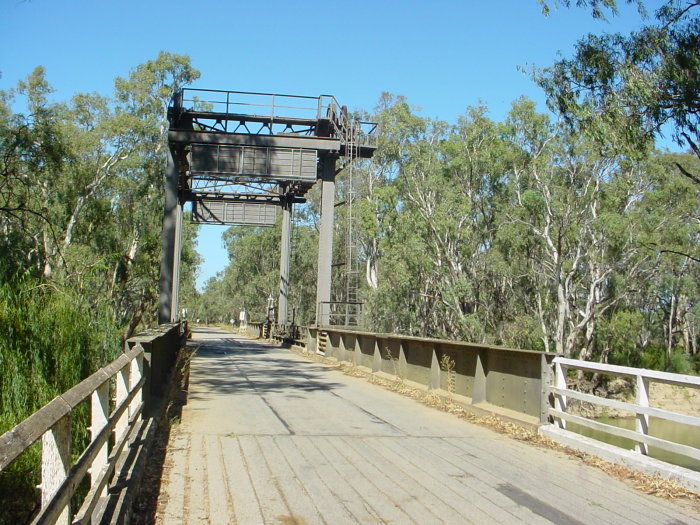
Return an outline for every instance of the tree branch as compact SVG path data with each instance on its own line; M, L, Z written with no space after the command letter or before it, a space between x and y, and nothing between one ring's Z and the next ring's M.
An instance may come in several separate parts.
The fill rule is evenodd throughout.
M679 162L675 162L676 167L677 167L682 174L691 180L695 183L700 185L700 177L697 176L687 171Z

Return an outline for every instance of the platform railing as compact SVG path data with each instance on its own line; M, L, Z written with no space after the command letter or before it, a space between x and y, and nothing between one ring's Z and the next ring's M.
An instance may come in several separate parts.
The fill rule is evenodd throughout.
M324 324L342 327L357 327L362 325L362 310L365 303L356 301L327 301L318 303L318 318L324 320Z
M41 508L31 523L92 523L94 517L105 510L109 497L117 503L111 506L113 512L129 514L128 482L132 481L137 459L144 460L140 452L146 449L154 427L153 410L156 398L164 392L163 384L185 339L186 327L185 323L174 323L128 340L124 352L117 359L53 400L0 437L0 473L35 443L41 439ZM74 410L84 402L90 402L90 442L83 451L71 450ZM90 488L77 512L71 509L71 500L82 482L89 475Z
M700 432L700 418L650 406L650 384L654 382L696 389L700 389L700 377L680 374L599 363L556 357L554 361L554 382L548 389L554 402L548 411L557 427L565 430L568 422L610 435L631 440L635 443L635 452L648 456L650 446L700 461L700 449L650 435L650 417L694 427ZM635 402L625 402L572 390L567 384L568 372L573 370L624 378L633 380L635 385ZM579 415L573 414L568 411L569 400L573 399L599 407L617 410L632 414L635 419L635 430L622 428Z
M309 121L330 120L332 128L332 135L344 142L348 136L357 143L352 146L376 146L377 138L377 123L353 119L332 95L321 95L317 97L271 93L249 92L184 88L175 97L176 107L193 109L204 108L208 112L239 117L243 115L266 118L272 120L283 117ZM228 131L228 123L223 121L224 130Z
M211 112L232 115L251 115L269 117L282 116L313 120L319 119L323 110L321 105L322 97L314 97L273 93L250 92L183 88L182 93L182 107L196 107L200 105L206 105Z

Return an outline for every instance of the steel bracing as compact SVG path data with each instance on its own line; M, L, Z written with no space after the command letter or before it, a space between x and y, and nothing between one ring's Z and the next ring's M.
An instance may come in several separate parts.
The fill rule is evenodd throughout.
M168 112L169 125L168 138L169 147L161 272L161 291L160 322L170 322L177 319L177 295L182 209L184 203L193 202L193 221L205 224L272 226L277 222L277 209L282 209L283 235L291 236L289 224L294 204L303 203L307 192L319 180L322 185L322 203L319 246L317 297L317 324L331 324L324 305L331 305L331 277L335 195L336 160L342 159L342 167L351 166L354 158L370 158L376 149L376 124L353 119L333 96L323 95L316 97L276 94L211 90L183 89L174 96ZM277 320L281 325L287 322L287 298L289 287L289 239L283 239ZM351 290L350 279L345 277L345 303L357 297ZM357 258L357 250L346 249L348 261Z

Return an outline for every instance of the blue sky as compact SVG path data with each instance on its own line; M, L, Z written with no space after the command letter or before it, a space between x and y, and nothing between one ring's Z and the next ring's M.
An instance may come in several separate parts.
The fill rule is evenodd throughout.
M469 106L484 101L495 120L502 119L515 99L526 94L544 110L544 98L530 78L517 67L548 66L560 55L569 56L576 41L586 33L627 32L640 26L642 20L633 8L623 5L620 15L607 22L593 20L588 12L577 8L556 10L545 18L536 0L436 0L276 1L169 1L151 0L108 2L77 0L0 0L0 89L11 88L37 65L44 65L58 101L80 92L97 92L109 96L116 76L126 76L133 67L157 56L160 50L189 55L202 76L193 87L241 91L273 92L306 95L331 94L350 108L372 110L383 90L407 96L409 102L422 108L421 115L453 122ZM198 249L206 259L200 273L199 283L223 269L227 261L220 239L223 227L202 227ZM645 2L651 12L663 2L656 0Z

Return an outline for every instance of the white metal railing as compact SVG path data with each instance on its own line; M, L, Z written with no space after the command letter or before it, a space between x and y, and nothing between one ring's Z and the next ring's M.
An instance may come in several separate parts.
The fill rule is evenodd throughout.
M548 387L548 391L553 397L554 406L549 408L549 414L559 428L565 429L568 421L594 430L634 441L636 445L635 450L641 454L648 455L648 446L651 446L700 461L700 449L649 435L649 421L651 417L700 428L700 418L653 407L649 404L649 385L653 382L700 389L700 377L643 369L583 361L560 357L556 357L553 362L555 371L553 385ZM635 379L636 395L634 403L625 402L601 397L572 390L567 387L566 379L569 369ZM569 413L567 408L570 398L595 405L633 413L637 421L635 430L622 428Z

